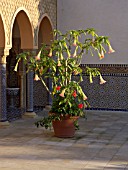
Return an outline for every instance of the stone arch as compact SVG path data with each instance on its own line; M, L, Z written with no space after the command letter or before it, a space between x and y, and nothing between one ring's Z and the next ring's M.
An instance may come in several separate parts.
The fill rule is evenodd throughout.
M31 20L28 13L25 8L21 7L22 8L18 8L13 17L11 27L11 33L10 37L11 47L12 45L12 40L13 32L14 24L17 24L19 28L20 35L21 41L21 49L33 49L33 37L34 33L33 28L31 24Z
M0 48L4 48L5 46L5 27L3 18L1 14L0 15Z
M24 50L29 50L33 49L33 40L34 30L31 23L31 20L27 11L22 7L20 8L18 8L14 14L11 22L10 37L10 47L9 54L7 57L6 73L7 83L7 87L12 88L18 88L19 90L19 91L16 97L15 95L14 102L16 107L19 108L19 107L24 108L26 107L26 75L24 75L25 70L23 62L20 62L20 64L17 72L14 72L14 68L16 64L16 58L17 54L18 54ZM8 106L11 104L8 102L7 105ZM9 96L7 100L8 101L11 101L9 100ZM17 116L18 118L18 115Z
M42 43L44 43L48 45L50 45L52 40L53 40L53 35L52 33L53 29L53 25L50 18L49 18L47 14L44 14L40 20L38 26L38 48L40 48Z
M39 50L43 42L44 43L48 45L52 44L51 43L51 40L53 40L53 35L51 33L53 29L53 26L51 21L47 14L44 14L39 21L39 23L37 29L38 50ZM34 106L44 106L49 103L51 102L50 97L49 97L47 92L44 87L42 89L42 84L40 84L35 81L34 84ZM49 79L47 81L49 88L51 87L51 83ZM37 93L41 91L42 91L42 93ZM36 97L39 96L41 97Z

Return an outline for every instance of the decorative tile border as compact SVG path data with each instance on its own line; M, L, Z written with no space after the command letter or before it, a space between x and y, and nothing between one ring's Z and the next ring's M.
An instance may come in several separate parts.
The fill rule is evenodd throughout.
M128 74L128 64L81 64L81 69L82 67L83 71L86 66L97 68L99 68L103 75L104 73L109 74Z

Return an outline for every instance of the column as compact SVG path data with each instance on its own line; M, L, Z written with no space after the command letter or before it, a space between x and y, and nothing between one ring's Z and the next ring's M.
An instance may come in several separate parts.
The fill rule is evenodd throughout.
M52 99L49 93L48 94L48 102L44 109L43 110L44 117L45 115L47 117L49 112L51 109L52 103ZM48 86L50 91L52 91L52 81L49 77L48 82Z
M9 123L7 119L7 114L6 99L6 56L9 55L9 49L5 50L7 49L4 50L3 48L0 48L0 127L7 126L9 126Z
M24 78L23 74L24 73L20 74L20 107L22 108L26 107L24 105Z
M27 95L26 97L27 101L26 99L26 111L23 116L24 117L33 118L37 116L35 112L33 110L33 71L29 71L27 74L27 81L26 85L27 83L26 88L27 89L26 94Z

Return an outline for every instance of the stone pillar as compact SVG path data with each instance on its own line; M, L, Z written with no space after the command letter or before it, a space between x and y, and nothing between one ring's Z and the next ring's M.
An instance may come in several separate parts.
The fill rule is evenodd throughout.
M26 109L26 71L25 66L22 60L21 63L20 61L18 68L19 66L19 71L17 72L19 72L20 86L20 105L21 109L24 109L22 110Z
M9 55L9 49L5 50L7 49L4 50L3 48L0 48L0 127L9 126L9 123L7 119L7 114L6 99L6 56Z
M26 107L24 105L24 83L23 78L24 80L23 72L20 76L20 107L22 108Z
M27 74L27 81L26 90L27 88L26 96L27 94L26 99L27 97L26 104L26 111L23 116L24 117L33 118L37 116L35 112L33 110L33 71L29 71Z

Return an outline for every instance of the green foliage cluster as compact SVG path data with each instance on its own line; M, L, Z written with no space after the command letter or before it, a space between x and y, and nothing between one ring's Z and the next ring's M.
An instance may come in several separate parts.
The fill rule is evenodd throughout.
M92 56L95 50L100 58L98 59L103 59L106 52L106 47L108 47L108 53L114 52L110 44L108 37L103 36L99 36L93 28L89 28L85 30L72 30L68 31L63 35L59 30L54 30L53 33L55 39L52 42L50 47L45 44L43 44L37 56L34 56L29 52L22 53L18 55L15 70L16 71L20 60L23 60L25 65L26 65L27 71L33 71L35 75L35 80L40 80L43 84L51 96L53 101L51 111L55 115L53 116L49 115L48 117L38 121L36 124L37 126L41 125L47 128L51 126L51 122L56 119L61 119L68 115L73 116L82 116L85 108L89 106L86 95L83 91L80 84L83 80L82 75L82 70L80 66L83 57L87 57L85 56L90 52ZM96 68L91 68L87 67L85 71L89 76L90 82L91 84L93 81L93 77L98 76L100 77L100 85L106 82L102 77L100 71ZM52 89L51 91L45 82L48 77L52 82ZM72 80L72 75L79 75L77 81Z

